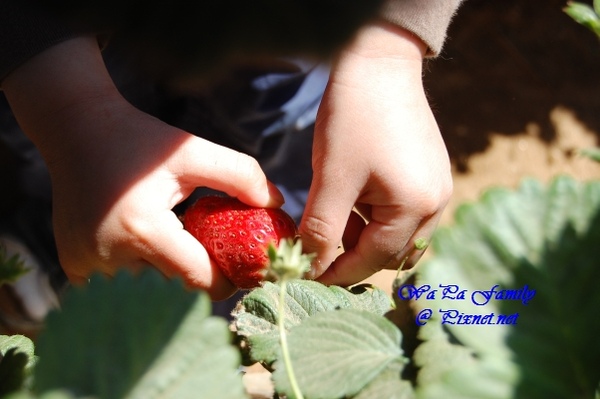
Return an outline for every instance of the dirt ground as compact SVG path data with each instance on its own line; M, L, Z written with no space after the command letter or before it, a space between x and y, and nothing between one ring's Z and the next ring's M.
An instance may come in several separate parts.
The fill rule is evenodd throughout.
M526 175L546 180L559 173L568 173L580 179L600 178L600 167L577 155L579 149L597 145L600 137L600 42L590 31L575 23L562 10L566 1L548 0L541 2L467 0L451 25L446 46L441 57L430 63L426 77L431 99L453 163L455 179L455 193L445 220L449 222L451 214L457 203L476 198L483 188L495 185L513 186Z
M453 212L460 203L476 200L485 189L495 186L515 187L524 177L534 177L546 181L559 174L569 174L580 180L600 178L600 165L578 155L578 150L600 145L600 41L589 31L576 23L562 11L567 1L551 0L532 2L513 0L466 0L450 26L447 42L440 57L428 63L425 77L431 103L450 153L454 177L454 194L444 214L441 224L452 224ZM369 280L382 288L389 287L393 272L383 272Z

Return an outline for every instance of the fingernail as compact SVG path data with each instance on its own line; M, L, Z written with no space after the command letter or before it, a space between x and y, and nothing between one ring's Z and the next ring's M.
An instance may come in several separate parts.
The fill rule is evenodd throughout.
M270 182L267 182L270 200L269 198L269 206L272 207L280 207L285 203L285 199L283 195L276 185Z
M322 263L321 262L318 258L316 258L311 262L311 266L309 271L305 274L305 278L310 280L314 280L317 276L317 271L320 271Z

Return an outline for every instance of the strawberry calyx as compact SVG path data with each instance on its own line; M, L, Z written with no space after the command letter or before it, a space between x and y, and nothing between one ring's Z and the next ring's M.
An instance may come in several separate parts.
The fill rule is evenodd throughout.
M267 253L270 262L267 274L267 279L272 278L279 280L285 280L301 278L304 274L310 270L312 260L316 257L316 254L302 254L302 243L300 239L295 240L286 238L280 240L279 244L277 248L271 243L268 247Z

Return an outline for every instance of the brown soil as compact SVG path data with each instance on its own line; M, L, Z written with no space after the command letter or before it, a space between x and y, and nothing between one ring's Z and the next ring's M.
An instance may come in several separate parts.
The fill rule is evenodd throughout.
M467 0L451 25L448 41L441 57L430 63L426 77L431 99L453 163L455 179L455 193L446 215L448 221L457 203L476 198L483 188L496 185L513 186L525 176L532 176L545 180L564 172L581 179L600 178L600 166L578 156L578 150L598 144L600 125L600 41L589 31L576 23L562 11L566 1L550 0L542 2Z

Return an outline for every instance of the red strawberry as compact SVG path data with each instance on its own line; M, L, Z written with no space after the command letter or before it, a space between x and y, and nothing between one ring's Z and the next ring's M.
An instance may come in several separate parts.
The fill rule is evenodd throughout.
M240 288L247 289L259 286L265 275L269 262L267 251L269 244L277 245L282 238L294 238L297 233L297 228L292 218L281 209L257 208L249 206L232 197L209 196L201 198L186 210L183 217L184 226L206 249L208 253L220 268L227 278Z

